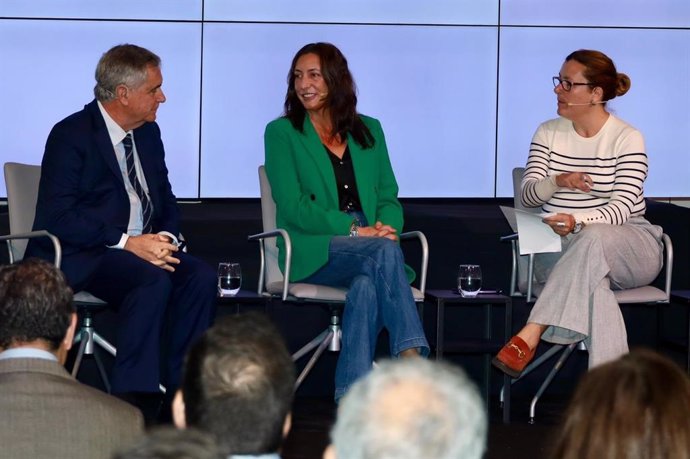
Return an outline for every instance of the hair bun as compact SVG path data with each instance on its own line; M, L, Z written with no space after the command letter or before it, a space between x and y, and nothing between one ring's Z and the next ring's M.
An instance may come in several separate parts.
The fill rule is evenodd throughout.
M617 73L617 79L616 96L621 96L627 93L631 86L631 80L626 74L622 73Z

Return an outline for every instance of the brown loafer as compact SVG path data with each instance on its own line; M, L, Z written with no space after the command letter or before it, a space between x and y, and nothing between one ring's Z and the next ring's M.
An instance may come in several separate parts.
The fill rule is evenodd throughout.
M530 350L529 346L519 336L514 336L500 351L492 360L493 365L505 373L514 378L518 378L528 364L534 356L534 350Z

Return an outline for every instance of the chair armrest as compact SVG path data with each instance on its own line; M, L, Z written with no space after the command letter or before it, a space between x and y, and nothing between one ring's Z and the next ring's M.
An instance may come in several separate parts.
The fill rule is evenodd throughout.
M265 239L278 237L282 237L285 243L285 269L283 275L283 285L281 297L283 301L287 301L289 283L289 279L291 263L291 256L292 250L290 237L287 231L279 228L274 230L260 233L248 236L248 241L256 241L260 242L260 272L259 276L258 289L257 293L261 295L264 288L264 284L266 264L266 257L264 243Z
M524 295L520 288L519 269L520 256L518 243L519 237L519 233L514 233L500 238L500 242L510 242L512 255L511 266L511 273L509 293L511 297ZM528 303L532 301L533 280L534 266L534 254L528 254L528 260L526 282L526 291L525 296Z
M517 232L512 234L500 237L500 241L503 242L517 240L519 235L518 234Z
M426 285L427 273L428 266L429 250L428 242L426 236L420 231L410 231L399 234L401 242L404 240L416 239L420 241L422 252L422 257L420 271L420 286L419 290L424 294Z
M61 246L58 238L47 231L43 230L38 230L25 233L18 233L0 236L0 242L3 241L7 242L18 239L32 239L42 237L46 237L50 239L54 248L54 265L58 268L60 268L62 255L61 250ZM10 263L14 263L14 256L10 247L9 252L9 259Z
M668 301L670 301L671 295L671 287L672 273L674 253L673 250L673 245L671 239L667 234L663 233L662 238L664 244L665 252L665 291Z

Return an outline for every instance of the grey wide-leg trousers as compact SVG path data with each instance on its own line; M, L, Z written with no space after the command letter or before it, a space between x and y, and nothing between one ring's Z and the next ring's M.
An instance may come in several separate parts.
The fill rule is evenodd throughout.
M617 358L628 352L627 335L621 311L612 291L647 285L654 280L662 268L663 260L662 228L652 224L642 217L631 218L625 225L594 224L586 226L579 234L571 234L563 238L563 252L550 254L539 254L535 256L535 291L539 295L527 322L549 325L542 337L546 341L561 344L567 344L584 340L589 352L589 368Z

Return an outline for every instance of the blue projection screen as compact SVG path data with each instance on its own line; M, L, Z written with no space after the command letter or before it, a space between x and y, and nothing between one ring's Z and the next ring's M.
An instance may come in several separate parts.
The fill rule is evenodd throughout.
M566 54L581 47L603 50L633 79L630 93L609 103L609 110L643 131L650 160L650 175L646 185L647 197L689 197L690 185L684 172L690 160L690 112L685 108L690 100L690 3L686 0L630 0L623 9L619 0L584 0L575 4L558 0L443 0L434 3L411 0L326 0L317 4L303 0L122 0L115 9L110 3L87 0L1 0L0 5L0 84L6 90L0 110L0 161L39 163L50 127L91 100L95 66L102 53L115 44L130 42L149 48L162 57L166 101L158 111L173 189L180 199L258 197L257 168L263 161L263 133L265 124L281 114L290 62L297 49L311 41L332 41L346 54L359 91L359 111L381 120L402 197L502 197L512 195L510 169L525 163L530 139L538 124L557 115L551 77L557 73ZM0 179L0 196L4 195L4 183Z

